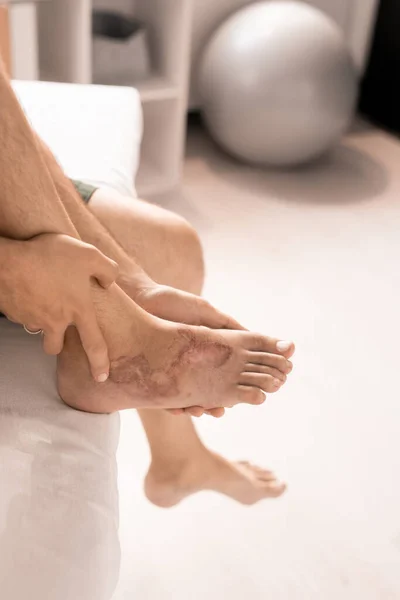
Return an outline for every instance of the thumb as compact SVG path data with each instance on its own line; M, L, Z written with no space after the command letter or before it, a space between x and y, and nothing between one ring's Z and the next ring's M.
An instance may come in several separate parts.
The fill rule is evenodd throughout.
M224 323L221 328L235 330L242 330L247 331L247 328L246 328L233 318L223 313L221 313L222 318L224 322Z
M217 329L245 330L245 328L234 319L213 307L213 306L206 301L205 300L202 304L199 317L200 317L201 325Z
M118 276L119 269L117 263L99 251L97 252L95 260L92 271L92 276L96 278L98 282L102 287L106 289L110 287L116 280Z

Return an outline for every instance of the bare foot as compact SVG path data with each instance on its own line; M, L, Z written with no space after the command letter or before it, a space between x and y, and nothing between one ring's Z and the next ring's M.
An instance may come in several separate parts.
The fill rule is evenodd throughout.
M76 408L92 412L109 412L129 408L183 408L197 405L209 409L241 403L262 404L265 398L264 393L277 392L284 383L292 367L290 362L284 356L293 353L293 344L280 342L275 339L245 331L213 330L167 322L152 316L141 309L120 291L121 311L116 311L111 324L102 328L108 345L111 362L110 378L104 383L95 383L90 375L88 364L75 328L69 328L63 351L59 357L58 370L58 383L60 394L65 402Z
M285 491L287 486L278 480L272 472L260 468L247 462L231 462L218 455L203 448L198 456L179 464L157 464L153 462L145 479L145 492L148 499L155 505L166 508L174 506L188 496L201 491L210 490L221 493L245 505L251 505L263 499L280 497Z

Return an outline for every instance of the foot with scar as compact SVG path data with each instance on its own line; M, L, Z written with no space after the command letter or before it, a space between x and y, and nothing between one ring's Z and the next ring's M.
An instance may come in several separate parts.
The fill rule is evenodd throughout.
M111 361L110 377L106 383L98 384L93 381L75 329L71 328L67 334L65 347L59 358L58 378L60 394L68 404L82 410L102 413L131 408L148 409L180 409L192 406L214 409L221 407L231 407L240 403L258 405L264 402L266 393L275 393L281 388L292 368L289 358L294 352L294 344L241 330L217 330L174 323L156 318L143 310L121 293L119 299L122 308L113 315L112 328L104 330Z
M241 330L214 330L203 327L186 326L156 318L121 296L124 311L131 314L131 328L119 316L123 312L115 312L113 331L106 334L111 356L111 368L109 380L104 384L94 384L75 328L68 330L65 348L59 359L58 372L59 388L64 401L78 409L93 412L113 412L121 409L138 408L150 445L152 460L144 485L146 495L152 503L165 508L174 506L190 495L207 490L219 492L247 506L268 498L277 498L285 492L286 484L278 479L274 473L245 461L237 462L230 461L209 450L201 441L192 422L186 415L173 416L165 410L153 410L167 408L178 414L187 406L197 406L200 415L206 410L222 410L240 403L258 405L264 402L266 393L275 393L282 387L292 369L290 358L294 352L294 344Z
M235 320L223 314L201 297L205 274L203 254L198 234L185 219L163 208L105 188L70 181L49 149L32 129L20 106L0 59L0 127L5 142L0 146L0 168L6 173L0 205L0 235L6 247L14 248L3 262L3 280L9 288L2 301L1 312L34 330L43 331L43 349L57 356L57 378L59 394L66 404L78 410L96 413L110 413L124 409L137 409L148 439L152 460L145 482L146 496L157 506L173 506L191 494L212 489L244 504L252 504L262 499L280 496L286 488L271 472L247 462L230 462L203 446L190 417L203 415L222 416L225 408L241 404L262 405L266 394L277 393L285 383L292 369L293 343L244 330ZM79 255L118 265L118 271L105 290L96 270L79 269L87 260L71 260L71 247L80 246ZM35 255L31 268L32 246L43 236L58 239L55 253L51 243ZM17 255L25 257L13 268L11 258ZM35 391L39 396L47 393L45 384ZM96 365L95 372L89 368L90 356ZM49 301L49 285L54 293Z

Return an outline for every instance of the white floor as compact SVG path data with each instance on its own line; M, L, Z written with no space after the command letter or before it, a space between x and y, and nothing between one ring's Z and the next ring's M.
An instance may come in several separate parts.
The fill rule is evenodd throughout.
M400 144L384 134L363 128L352 134L331 158L309 169L291 173L261 172L239 165L219 153L197 128L191 134L182 195L165 199L164 204L189 218L197 227L204 243L209 268L206 295L250 328L297 341L296 367L287 388L260 408L237 407L221 422L204 417L198 424L205 441L231 458L247 458L273 468L289 482L289 491L283 499L245 508L211 493L191 498L176 509L164 511L148 504L141 494L141 483L149 456L135 413L124 414L120 466L122 571L115 600L221 600L394 600L400 598L400 408L399 396L400 284ZM137 483L134 496L128 481Z

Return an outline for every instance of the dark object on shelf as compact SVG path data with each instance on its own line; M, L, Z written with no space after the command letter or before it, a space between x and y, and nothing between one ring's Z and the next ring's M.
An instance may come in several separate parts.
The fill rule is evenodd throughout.
M102 84L123 85L134 85L150 77L151 71L150 57L146 26L135 18L111 11L94 10L92 22L93 40L93 82Z
M365 77L362 86L360 104L360 110L374 122L390 130L400 133L400 38L399 34L400 12L400 2L396 0L381 0L377 20L371 53Z
M111 11L95 10L94 9L92 17L92 32L94 36L100 36L117 40L126 40L143 28L143 24L136 19L117 13Z

